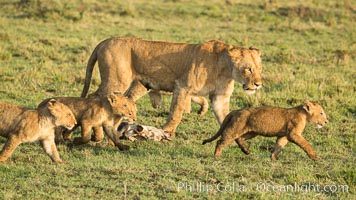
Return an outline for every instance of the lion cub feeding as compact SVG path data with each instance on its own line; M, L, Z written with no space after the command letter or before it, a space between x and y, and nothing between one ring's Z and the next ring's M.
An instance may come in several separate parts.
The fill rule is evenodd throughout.
M212 138L204 140L203 144L214 141L216 139L221 135L221 139L217 143L215 151L215 157L217 158L221 157L222 150L234 141L237 143L240 148L245 154L249 154L250 151L243 141L253 138L258 135L269 137L277 136L277 140L273 151L271 157L272 160L276 160L278 155L287 143L290 141L296 144L304 150L311 159L317 159L317 155L310 144L307 142L301 134L305 127L307 122L313 122L320 128L328 122L327 117L322 107L317 103L306 100L303 105L293 108L287 109L275 107L245 108L247 109L236 110L229 113L224 120L219 130Z
M121 150L129 150L128 146L122 144L116 139L114 130L118 127L122 118L126 117L132 120L136 120L136 113L137 111L135 102L120 93L113 93L103 97L92 97L88 98L70 97L59 97L55 98L70 108L74 114L79 126L81 126L81 137L74 138L74 144L84 144L92 140L96 142L101 141L104 137L104 132L115 145ZM70 140L73 130L68 130L64 132L64 137L66 140ZM60 138L63 132L59 127L56 131L56 141ZM94 133L93 137L91 137L91 132L92 128Z

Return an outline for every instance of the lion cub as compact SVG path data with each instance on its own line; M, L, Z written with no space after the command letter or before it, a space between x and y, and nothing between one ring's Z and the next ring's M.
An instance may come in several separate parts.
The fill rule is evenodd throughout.
M204 140L203 145L216 139L221 135L222 137L217 143L215 151L215 157L217 158L221 157L222 150L234 141L235 141L245 154L249 154L250 151L243 141L253 138L258 135L269 137L277 136L277 140L273 151L271 157L272 160L276 160L278 155L287 143L290 141L296 144L304 150L311 159L317 159L317 155L310 144L301 135L308 121L309 122L313 122L320 128L328 122L327 117L322 107L317 103L306 100L303 105L293 108L287 109L275 107L245 108L247 109L236 110L229 113L224 120L219 130L212 138Z
M33 142L39 140L43 148L53 161L60 163L62 162L59 156L54 140L55 135L54 134L55 127L62 126L68 129L72 129L76 124L75 118L71 110L63 104L53 99L51 99L40 106L35 110L31 110L27 108L4 102L0 102L0 135L4 137L8 138L0 154L0 162L4 162L8 159L19 144L26 142Z
M117 128L123 116L132 120L136 120L136 113L137 111L135 102L123 95L118 93L113 93L105 97L92 97L88 98L72 97L59 97L55 98L70 108L74 114L79 126L81 126L81 136L74 139L73 144L83 144L88 143L91 139L96 142L101 141L104 137L104 131L112 142L121 150L128 150L129 147L120 143L115 137L116 131L115 127ZM70 140L73 130L64 132L64 137L66 140ZM59 128L56 131L56 137L60 138L63 132ZM91 137L91 132L92 128L94 133L94 137Z

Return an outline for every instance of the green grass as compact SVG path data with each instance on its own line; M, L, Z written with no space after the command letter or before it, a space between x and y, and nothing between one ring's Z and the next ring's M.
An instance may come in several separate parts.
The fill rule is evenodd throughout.
M321 103L330 117L330 122L323 130L311 125L306 128L303 135L310 141L321 158L315 162L310 160L304 152L294 144L288 144L277 162L271 162L269 157L274 138L257 138L247 142L253 154L246 156L234 145L225 150L220 160L213 160L214 143L201 146L202 140L216 133L218 125L211 110L203 118L194 113L199 108L193 104L193 114L186 114L177 130L177 135L174 141L164 143L149 141L123 142L131 146L131 151L121 152L102 143L69 148L64 145L57 145L65 164L59 165L52 163L37 143L20 145L7 163L0 165L1 188L0 199L125 199L257 199L355 199L356 172L355 167L356 68L355 58L356 52L355 3L348 0L316 1L312 0L300 1L236 1L171 0L103 1L86 0L78 1L12 0L0 2L0 100L35 107L41 100L53 96L79 96L82 90L86 64L92 50L101 40L114 36L133 36L155 40L197 43L216 38L232 44L246 47L255 46L263 50L263 89L252 96L246 96L237 83L231 101L231 110L250 106L271 105L285 107L295 106L307 99L315 100ZM165 96L163 109L158 110L152 109L147 95L137 102L139 123L158 127L164 123L169 110L171 96ZM261 192L259 182L280 189L285 185L339 186L348 185L348 192L337 191ZM221 192L216 190L208 192L204 188L214 187L219 185L228 188L233 184L245 187L244 191L237 190ZM95 90L101 82L96 68L91 91ZM200 183L202 187L191 191L179 188L179 184L188 184L195 187ZM1 148L6 139L1 139Z

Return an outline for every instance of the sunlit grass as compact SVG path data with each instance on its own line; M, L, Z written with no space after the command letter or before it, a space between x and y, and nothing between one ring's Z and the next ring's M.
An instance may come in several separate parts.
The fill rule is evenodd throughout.
M226 148L220 161L213 159L214 143L202 146L201 141L216 133L219 127L210 108L208 113L202 117L196 114L198 108L195 104L191 114L185 114L173 141L164 143L149 141L123 142L131 146L131 151L121 152L115 148L106 146L105 142L70 148L65 145L57 145L64 165L53 164L38 143L20 145L6 164L0 164L0 176L2 180L0 195L3 199L43 199L124 199L233 199L237 198L289 199L293 198L310 199L355 199L355 114L356 110L355 83L355 6L348 1L219 1L185 0L151 1L95 1L91 0L77 1L54 1L34 0L30 1L10 1L0 3L0 99L34 108L43 99L53 96L79 96L83 86L86 64L91 52L101 40L114 36L133 36L155 40L196 43L214 39L245 47L254 46L263 51L263 88L253 96L247 96L241 89L241 85L236 83L230 106L232 110L250 106L271 105L285 107L298 106L305 98L320 102L330 118L330 123L321 130L312 125L307 126L303 134L319 154L320 159L314 163L296 144L288 144L277 162L270 162L270 150L276 138L258 137L248 142L252 153L246 157L236 145ZM138 123L159 127L164 123L169 111L171 96L164 96L162 109L156 110L151 107L149 99L146 95L137 102L138 110ZM279 192L257 191L258 183L280 186L292 184L310 184L323 186L338 185L348 185L348 192ZM245 186L247 190L227 192L178 189L178 183L212 185L237 183L241 186ZM100 83L99 73L95 67L91 90L96 90ZM1 145L6 140L1 138Z

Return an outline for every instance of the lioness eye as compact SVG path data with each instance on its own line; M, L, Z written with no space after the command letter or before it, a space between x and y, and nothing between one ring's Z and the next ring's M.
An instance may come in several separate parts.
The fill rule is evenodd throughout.
M252 73L252 69L250 68L246 68L245 71L247 73Z
M323 112L321 112L320 115L323 115Z

